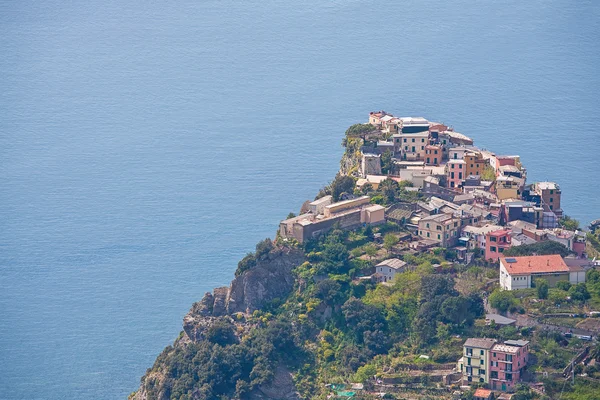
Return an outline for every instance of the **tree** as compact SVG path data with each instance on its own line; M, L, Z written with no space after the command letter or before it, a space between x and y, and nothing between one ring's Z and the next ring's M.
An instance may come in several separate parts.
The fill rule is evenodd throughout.
M363 383L367 381L369 379L373 378L377 371L375 366L371 364L368 364L361 367L359 367L354 377L354 380L358 382Z
M389 233L384 236L384 241L383 246L389 253L391 250L399 241L398 237L393 234Z
M378 191L382 194L385 199L387 204L391 204L395 201L397 193L400 189L398 182L392 179L388 178L383 181L379 184Z
M586 283L579 283L579 284L571 286L569 290L569 294L572 300L579 301L583 302L591 297L590 293L589 293L585 284Z
M496 289L489 297L489 301L491 306L501 312L506 312L511 308L516 305L516 300L512 291L508 291Z
M571 285L572 284L568 281L558 281L556 284L556 288L564 291L568 291L570 289Z
M370 243L366 245L363 248L367 256L371 259L377 254L377 248L374 244Z
M513 246L508 249L503 253L505 257L524 256L530 256L535 254L540 255L548 255L557 254L562 256L560 257L564 257L570 254L570 250L565 246L560 243L548 240L528 245Z
M354 124L349 127L345 132L346 136L363 136L368 133L375 131L375 127L373 125L369 124Z
M539 299L546 299L548 298L548 294L549 288L547 280L543 279L536 279L535 283L536 285L537 294Z
M580 225L578 220L572 218L566 215L563 216L563 217L559 219L559 225L564 229L573 231L578 230Z
M235 343L237 339L234 332L234 326L226 317L221 317L211 325L207 331L206 335L206 339L211 342L224 346Z
M495 181L496 179L496 173L494 169L494 168L489 165L486 165L482 173L481 178L482 180L489 181Z
M386 150L381 156L381 165L382 173L386 175L391 174L393 171L393 162L392 153L388 150Z
M344 176L338 174L334 180L331 184L331 194L333 198L333 201L339 201L342 194L345 193L353 193L354 189L355 182L353 178L349 176Z
M318 298L322 300L326 303L335 303L337 299L341 298L341 285L336 281L330 279L326 279L319 282L316 286L315 293Z

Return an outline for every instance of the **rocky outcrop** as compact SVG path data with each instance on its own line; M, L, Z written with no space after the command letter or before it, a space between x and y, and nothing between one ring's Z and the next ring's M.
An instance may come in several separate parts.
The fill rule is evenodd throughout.
M293 269L305 261L304 253L300 250L287 248L276 247L263 258L257 261L256 265L235 278L229 287L222 287L214 289L213 293L206 293L201 301L194 304L184 319L184 330L191 340L195 340L195 334L188 335L188 332L193 332L193 323L204 324L203 319L238 313L250 314L276 299L285 299L293 289L294 283Z
M291 270L305 261L304 254L300 250L280 249L272 250L265 260L259 260L256 266L237 277L233 280L229 289L226 305L227 313L231 314L236 312L251 313L276 299L285 299L293 289L294 279Z
M262 385L251 392L248 398L250 400L268 400L272 399L283 400L299 400L300 398L293 381L292 374L283 364L279 364L275 370L273 380L268 384Z
M236 276L229 287L222 287L214 289L213 293L206 293L200 301L193 304L190 310L183 320L184 335L175 341L171 350L205 340L208 332L215 322L224 318L233 323L238 341L244 335L248 334L252 328L241 314L250 314L276 299L286 299L294 288L294 277L292 270L305 261L304 253L298 249L275 246L267 254L263 254L253 267ZM248 396L252 399L271 399L294 400L299 398L290 372L282 363L275 369L273 380L254 389ZM167 379L160 362L142 378L142 384L139 390L129 397L134 400L149 400L150 397L165 400L171 397L170 390L174 382Z

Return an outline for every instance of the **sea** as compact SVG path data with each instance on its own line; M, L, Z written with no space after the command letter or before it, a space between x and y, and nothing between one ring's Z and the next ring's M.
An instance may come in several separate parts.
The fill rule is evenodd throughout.
M332 180L338 169L344 131L351 123L366 122L369 111L385 110L399 116L420 116L449 125L474 139L477 145L500 154L520 155L530 181L553 180L562 187L564 213L586 224L600 216L600 1L531 0L481 1L406 0L401 2L344 0L264 1L217 0L115 1L1 0L0 9L0 399L125 399L164 347L178 336L184 314L206 292L230 282L238 261L264 237L274 237L279 221Z

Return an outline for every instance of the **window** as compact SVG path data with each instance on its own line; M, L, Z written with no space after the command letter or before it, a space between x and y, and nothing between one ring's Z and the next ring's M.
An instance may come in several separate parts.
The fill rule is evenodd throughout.
M484 350L480 350L480 355L484 356L482 355L484 355ZM483 361L482 362L483 364Z
M466 351L466 355L471 356L472 356L472 350L474 349L470 348L467 348ZM470 366L470 362L469 360L469 364Z
M512 373L508 373L506 374L505 375L507 381L512 381Z
M497 240L497 238L492 236L491 238L490 236L490 241L492 242L496 242Z
M551 205L549 206L550 210L553 210L553 205Z
M436 151L435 149L434 154L436 154L437 156L438 152L437 149Z
M499 252L502 253L504 252L504 248L499 248Z
M479 381L480 383L484 383L484 378L480 378Z
M458 178L461 179L462 179L462 172L459 172L459 174ZM552 207L551 205L550 207Z
M553 202L553 197L551 197L550 200L550 202Z
M490 251L495 252L497 251L497 248L495 246L491 246L490 249Z
M480 369L479 372L480 375L485 375L486 371L484 369Z
M550 194L552 195L553 194L553 190L550 190Z
M429 157L425 160L428 160L426 161L428 165L430 162L430 158Z
M441 240L441 237L439 233L437 236L438 240Z
M484 364L484 360L482 358L480 361L480 365L483 365Z
M490 376L491 378L496 379L498 378L498 372L496 371L491 371Z
M415 152L415 146L412 146L412 152Z
M427 232L427 236L429 239L430 235L430 232Z
M421 150L424 150L424 146L421 146Z
M422 137L422 143L426 142L425 141Z
M513 358L512 359L512 355L506 355L506 361L512 362Z
M405 139L404 137L404 143L408 142L407 141L406 137Z
M415 141L415 139L413 137L412 140L413 144Z
M452 167L450 168L454 169L455 168L455 164L452 164Z

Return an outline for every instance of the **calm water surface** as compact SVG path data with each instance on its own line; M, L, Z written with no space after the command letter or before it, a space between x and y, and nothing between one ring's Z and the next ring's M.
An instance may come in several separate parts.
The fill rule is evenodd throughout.
M0 1L0 357L0 399L125 399L161 350L179 334L182 316L205 292L230 281L237 262L258 240L274 234L279 219L297 208L335 175L341 151L339 144L346 126L366 119L368 111L382 109L402 115L416 115L446 123L475 139L477 144L503 154L520 154L532 180L555 180L562 186L565 213L586 222L600 216L599 64L600 2L538 1L483 2L409 1L398 4L356 1L254 2L228 1L106 2L39 1Z

